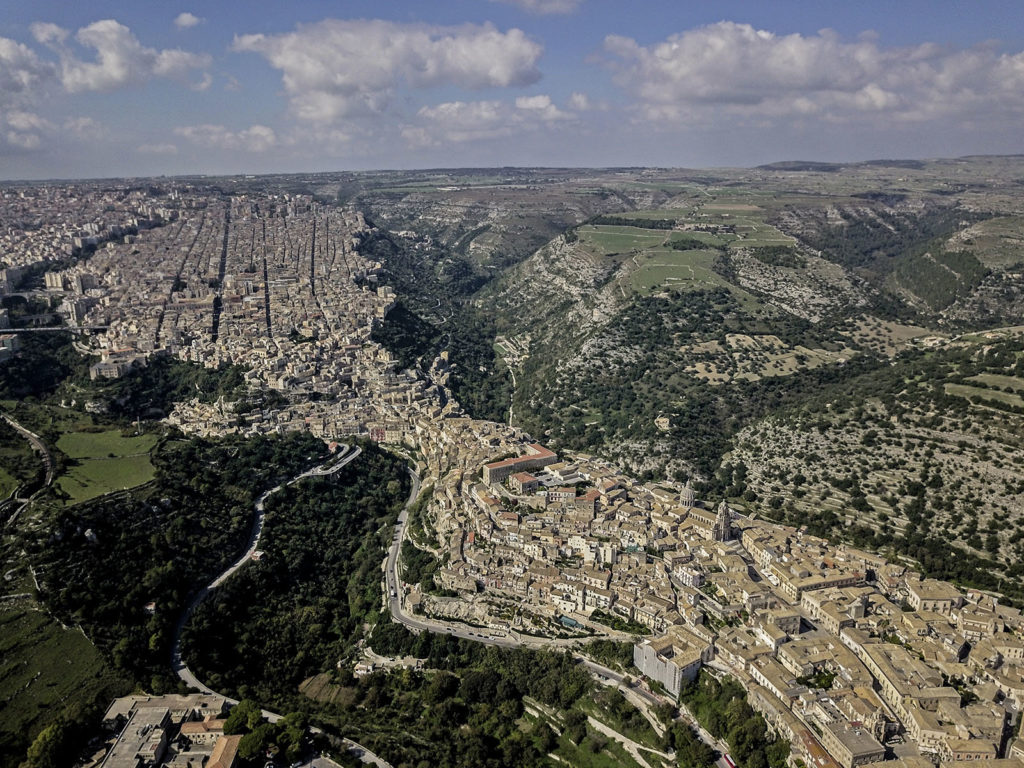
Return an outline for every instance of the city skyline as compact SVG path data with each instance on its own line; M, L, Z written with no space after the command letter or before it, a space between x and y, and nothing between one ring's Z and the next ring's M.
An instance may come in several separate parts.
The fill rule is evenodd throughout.
M467 166L744 166L789 159L847 161L887 157L931 157L1020 152L1020 129L1024 108L1024 23L1009 2L974 3L968 16L932 3L858 4L856 8L788 2L757 9L738 2L698 8L653 1L631 11L604 0L465 0L442 5L310 2L297 6L225 2L159 7L109 1L77 6L17 1L0 22L0 179L34 179L204 173L266 173Z

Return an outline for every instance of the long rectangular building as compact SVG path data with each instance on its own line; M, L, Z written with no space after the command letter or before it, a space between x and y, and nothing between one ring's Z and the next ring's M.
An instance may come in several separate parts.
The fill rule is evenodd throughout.
M528 451L526 455L494 462L484 465L483 470L483 481L489 485L500 483L515 473L542 468L558 461L558 455L537 443L527 446Z

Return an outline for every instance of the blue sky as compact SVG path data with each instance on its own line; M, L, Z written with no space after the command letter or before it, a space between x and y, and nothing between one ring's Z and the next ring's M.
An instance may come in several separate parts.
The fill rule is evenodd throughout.
M786 159L846 160L1021 152L1024 133L1024 18L1018 2L717 2L589 0L464 0L388 2L135 2L92 0L87 3L5 1L0 20L0 178L54 178L191 173L246 173L481 165L576 165L741 166Z

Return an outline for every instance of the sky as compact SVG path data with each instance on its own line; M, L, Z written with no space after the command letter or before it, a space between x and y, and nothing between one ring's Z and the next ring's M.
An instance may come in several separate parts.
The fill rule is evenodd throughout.
M1024 152L1024 10L1018 0L857 0L648 0L291 0L88 0L0 0L0 179L22 179L293 172L483 166L578 166L739 167L784 160L848 161Z

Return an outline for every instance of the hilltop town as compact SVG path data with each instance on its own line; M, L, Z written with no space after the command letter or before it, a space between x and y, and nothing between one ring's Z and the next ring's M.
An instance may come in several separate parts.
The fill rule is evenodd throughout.
M10 227L6 293L19 292L20 269L46 272L43 285L30 293L53 299L69 326L87 330L77 342L80 351L98 356L90 371L93 378L119 378L161 355L209 367L241 366L250 391L275 394L242 411L230 402L182 401L166 418L167 423L198 436L261 435L303 430L329 441L360 434L409 455L430 495L419 519L419 545L438 556L437 595L404 583L398 597L408 612L444 622L470 622L491 636L575 639L640 636L633 662L654 688L675 698L702 668L742 680L751 704L808 764L846 768L881 761L909 767L983 760L994 766L1024 765L1024 743L1014 739L1024 694L1024 616L996 595L923 577L912 563L845 546L735 510L722 499L698 499L690 482L640 482L598 456L552 449L514 426L467 417L451 393L449 356L443 352L424 370L400 370L393 355L370 338L397 302L382 263L365 255L377 229L357 209L325 204L309 195L248 190L225 196L180 182L147 192L132 189L97 197L74 185L6 192L5 206L26 206L22 224ZM51 206L69 211L54 227L34 228Z

